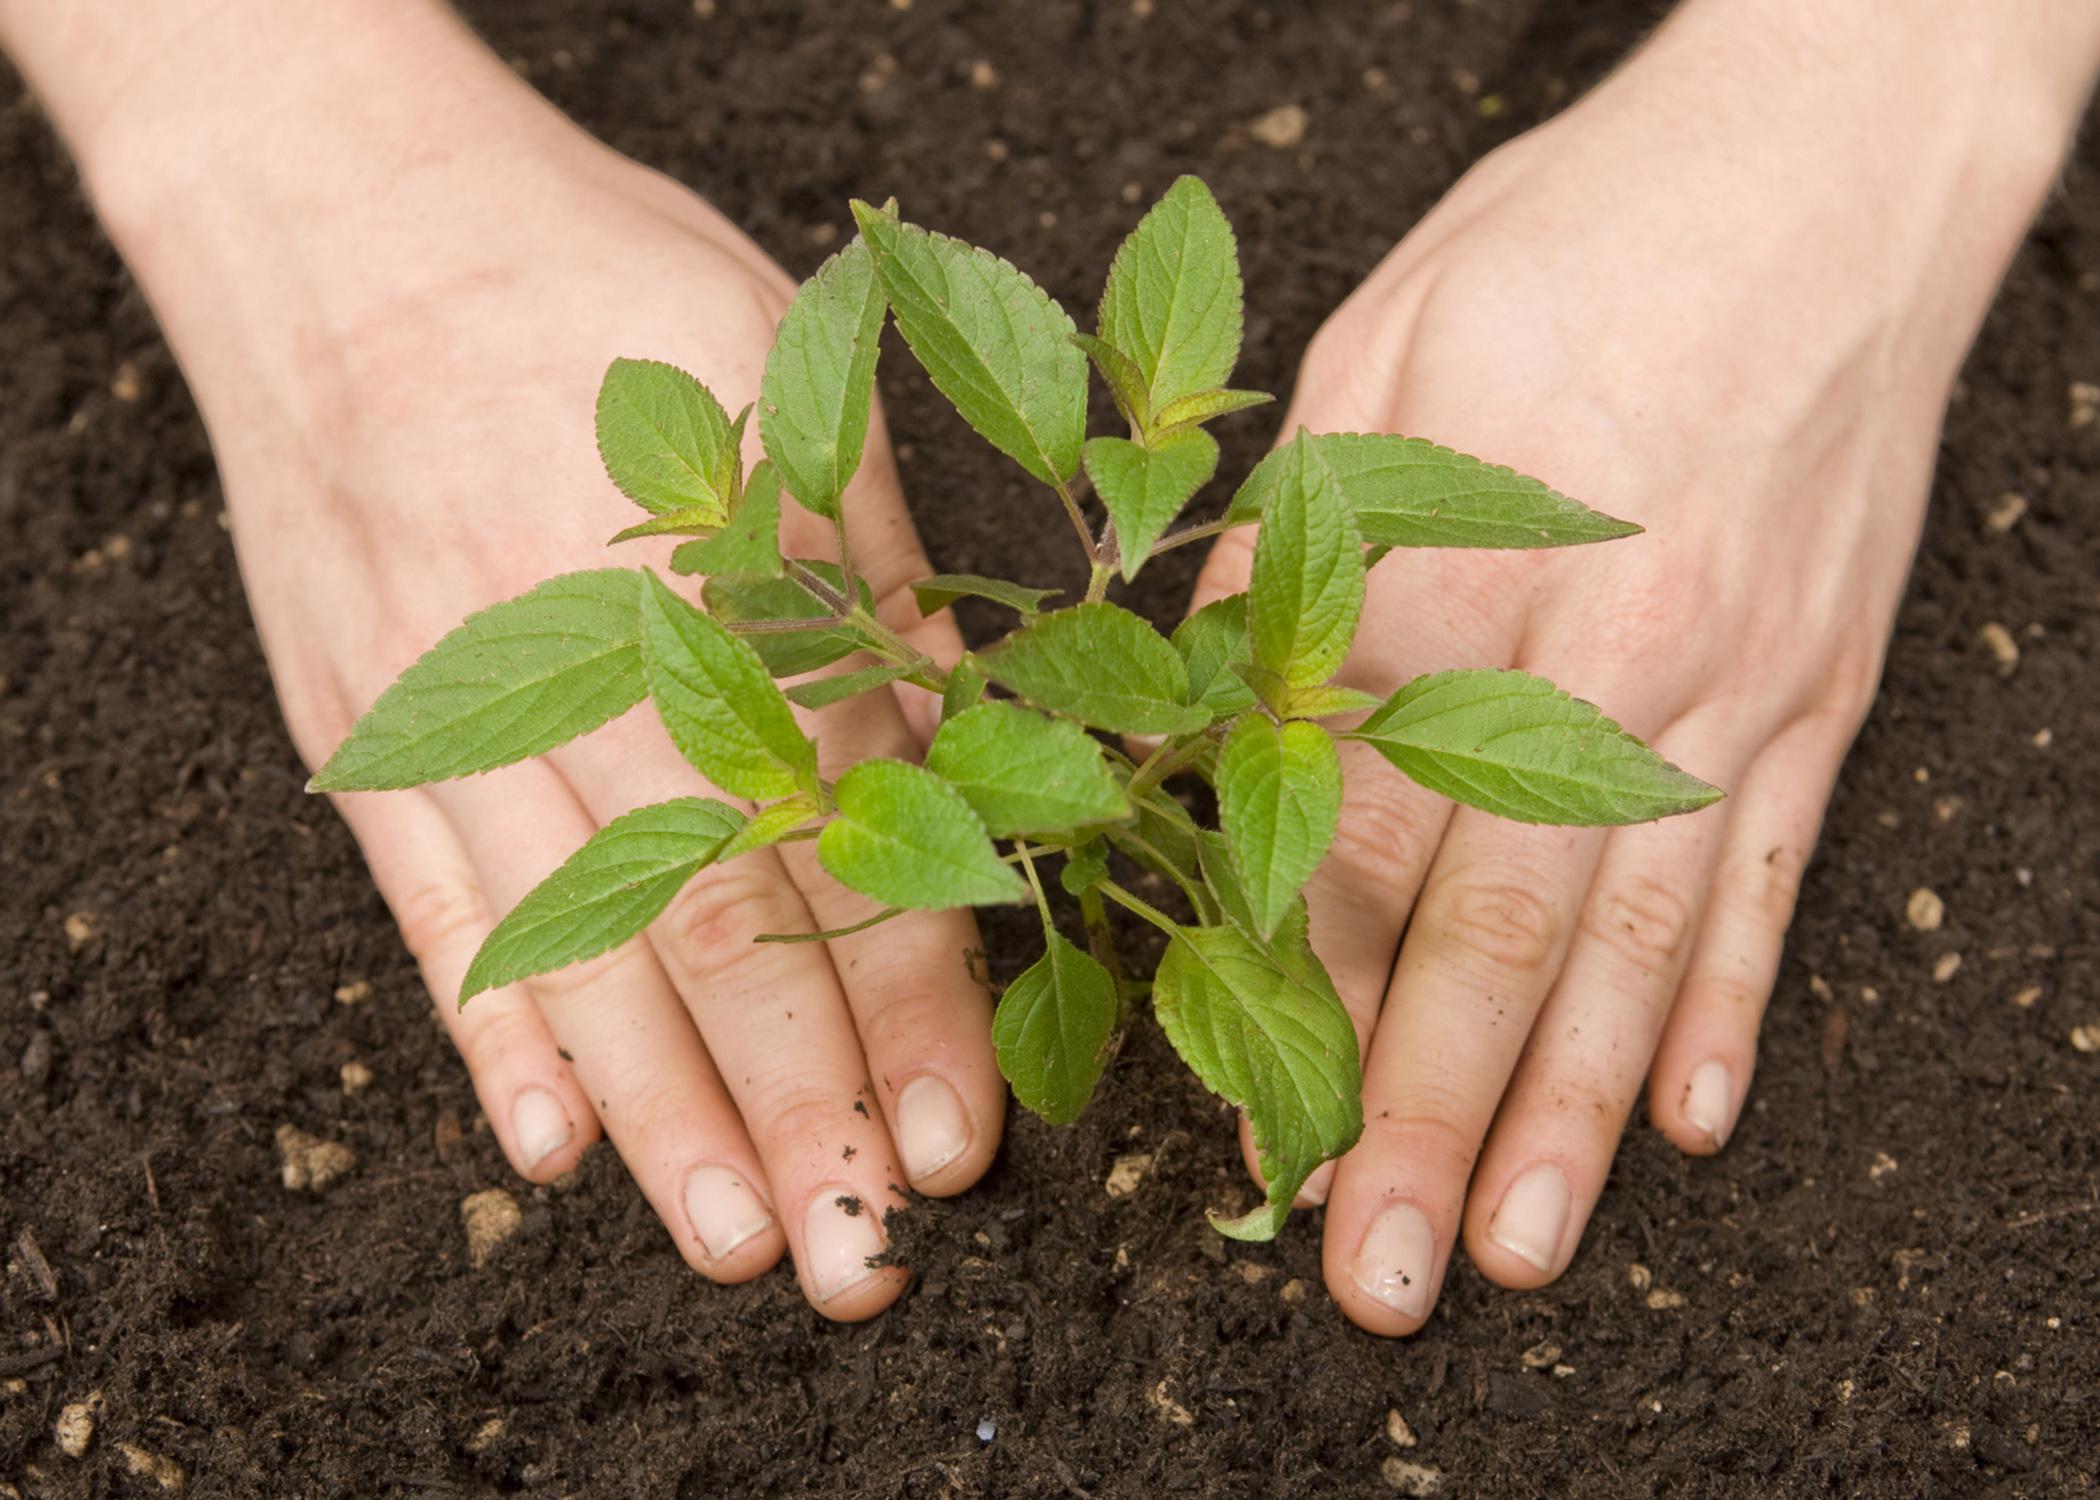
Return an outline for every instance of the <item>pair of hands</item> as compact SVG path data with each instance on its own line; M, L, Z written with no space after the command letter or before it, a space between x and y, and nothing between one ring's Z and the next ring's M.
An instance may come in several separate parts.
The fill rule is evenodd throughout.
M1731 799L1704 815L1610 833L1519 827L1441 803L1367 753L1351 756L1339 839L1311 889L1314 939L1356 1021L1366 1066L1364 1139L1306 1190L1325 1201L1325 1279L1347 1316L1373 1332L1406 1334L1426 1320L1460 1237L1484 1275L1514 1288L1550 1282L1572 1258L1642 1084L1654 1124L1688 1154L1719 1150L1736 1124L1799 879L1840 761L1868 705L1921 515L1945 390L1975 317L1822 246L1833 227L1714 138L1677 138L1656 113L1661 93L1634 67L1571 112L1483 161L1331 318L1310 345L1282 431L1406 431L1509 464L1648 528L1645 537L1570 553L1396 552L1374 570L1350 681L1377 694L1445 666L1521 666L1591 699ZM208 232L143 269L212 429L254 613L297 746L317 766L398 671L468 612L560 572L597 565L625 510L594 460L590 395L613 356L643 354L689 368L733 410L752 397L790 279L708 204L588 140L506 77L489 76L448 149L395 163L382 202L329 201L334 238L243 247L258 265L295 257L302 275L226 286L210 317L178 287L211 252ZM637 805L702 790L649 716L636 714L537 763L408 793L338 798L517 1171L546 1182L609 1137L693 1268L723 1283L756 1277L789 1253L810 1301L829 1318L870 1317L900 1295L903 1271L870 1268L887 1208L969 1187L997 1150L1005 1104L988 1037L990 1001L960 962L977 935L968 913L918 914L828 945L753 945L757 933L826 929L863 913L798 844L707 871L637 943L566 972L452 1005L468 961L499 916L598 827ZM929 573L878 423L846 514L884 620L945 661L960 649L949 619L920 620L905 584ZM934 707L907 688L826 711L825 775L866 756L917 754ZM1249 537L1228 533L1206 567L1195 604L1246 586ZM822 556L827 540L790 507L788 548Z

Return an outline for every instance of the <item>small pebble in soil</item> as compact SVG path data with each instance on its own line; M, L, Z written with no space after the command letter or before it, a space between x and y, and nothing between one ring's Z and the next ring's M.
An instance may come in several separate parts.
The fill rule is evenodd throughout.
M373 992L373 987L370 981L361 979L338 986L334 992L334 997L340 1004L358 1004L369 998Z
M1306 111L1298 104L1285 104L1267 112L1248 125L1249 132L1257 140L1275 149L1288 149L1300 143L1305 135L1308 119Z
M1286 1305L1297 1306L1303 1305L1307 1297L1307 1284L1301 1279L1294 1278L1285 1282L1278 1293Z
M2002 623L1988 622L1979 629L1979 638L1995 659L1997 674L2002 677L2010 677L2016 672L2020 659L2020 649L2010 630Z
M1545 1368L1558 1362L1563 1352L1561 1346L1550 1341L1542 1341L1523 1352L1519 1359L1526 1369L1535 1370Z
M1388 1456L1381 1465L1381 1472L1388 1485L1398 1494L1410 1497L1427 1497L1437 1494L1441 1490L1443 1479L1441 1471L1433 1467L1408 1461L1395 1456Z
M369 1067L362 1062L354 1059L341 1065L340 1076L341 1088L345 1095L354 1097L369 1088L374 1080L374 1075Z
M1151 1153L1131 1153L1117 1157L1105 1182L1105 1191L1110 1198L1125 1198L1135 1193L1152 1165L1153 1157Z
M1940 955L1933 965L1932 976L1936 983L1946 983L1962 968L1963 956L1958 952L1950 951Z
M1679 1309L1685 1305L1686 1299L1682 1292L1660 1288L1654 1288L1648 1292L1645 1302L1648 1309L1658 1311Z
M2028 509L2028 502L2024 496L2014 492L2005 492L1999 496L1987 513L1985 523L1988 530L1994 534L2001 535L2008 533L2024 516Z
M1396 1448L1411 1448L1416 1446L1418 1439L1409 1425L1397 1409L1389 1409L1386 1415L1384 1432L1388 1441Z
M1635 1292L1646 1292L1652 1284L1652 1273L1646 1265L1636 1262L1629 1265L1627 1273L1628 1284Z
M1196 1420L1191 1412L1168 1394L1168 1380L1163 1377L1147 1394L1147 1399L1163 1420L1177 1426L1192 1426Z
M989 60L979 59L971 64L968 76L969 82L972 87L981 91L995 90L999 85L1000 78L996 68Z
M54 1059L54 1046L50 1032L40 1028L33 1031L20 1059L19 1067L24 1080L33 1088L40 1088L50 1075Z
M90 1393L83 1401L68 1404L62 1409L54 1427L54 1437L61 1452L69 1458L78 1459L84 1456L93 1439L97 1420L103 1404L102 1393L98 1390Z
M1266 1267L1258 1263L1250 1261L1242 1261L1236 1265L1236 1272L1244 1282L1250 1285L1258 1284L1267 1277L1268 1271Z
M2091 425L2100 414L2100 385L2084 382L2074 382L2068 387L2067 396L2068 408L2068 426L2075 429Z
M2040 998L2043 992L2042 986L2031 985L2021 989L2012 996L2012 1004L2019 1009L2031 1009Z
M2037 749L2048 749L2053 742L2053 730L2046 726L2034 732L2031 741Z
M468 1453L479 1455L489 1448L506 1432L507 1424L504 1418L499 1416L487 1419L480 1424L464 1445Z
M95 936L96 928L92 916L85 912L74 912L65 917L63 926L70 950L77 952Z
M1878 1181L1898 1171L1900 1166L1896 1159L1882 1151L1876 1151L1867 1173L1871 1180Z
M1906 919L1911 927L1922 932L1938 931L1944 922L1945 909L1943 899L1929 888L1919 887L1910 894L1905 909Z
M468 1246L470 1263L476 1268L483 1267L498 1247L517 1233L522 1221L522 1214L518 1204L509 1192L501 1188L491 1188L470 1195L460 1202L460 1214Z
M117 400L126 404L134 404L140 399L142 388L140 373L136 364L127 360L120 364L111 382L111 392Z
M975 1434L978 1440L983 1443L991 1443L997 1436L997 1425L994 1419L988 1417L983 1419L976 1425Z
M275 1137L281 1160L281 1180L286 1190L318 1192L325 1189L347 1174L356 1164L355 1154L342 1143L321 1139L287 1123L279 1126Z
M187 1477L181 1466L171 1459L130 1443L119 1443L118 1448L125 1460L127 1470L133 1477L150 1480L163 1492L176 1493L184 1489Z
M2088 1024L2073 1027L2068 1036L2073 1048L2078 1052L2087 1054L2100 1053L2100 1024Z

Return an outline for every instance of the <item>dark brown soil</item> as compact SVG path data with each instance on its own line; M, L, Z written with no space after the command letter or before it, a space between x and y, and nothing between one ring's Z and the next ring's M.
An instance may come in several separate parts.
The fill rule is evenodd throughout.
M2098 1022L2099 424L2067 425L2068 384L2100 378L2100 206L2089 148L2019 260L1951 419L1932 520L1880 703L1844 779L1773 1008L1751 1113L1721 1159L1690 1163L1638 1126L1569 1276L1539 1295L1506 1294L1459 1265L1428 1332L1389 1344L1344 1324L1318 1289L1316 1221L1263 1248L1219 1241L1199 1212L1240 1172L1226 1121L1155 1039L1135 1043L1083 1124L1057 1132L1017 1117L1003 1162L980 1190L899 1221L917 1286L892 1314L853 1329L818 1322L783 1272L725 1293L686 1272L610 1152L597 1151L565 1192L520 1190L525 1228L482 1270L469 1267L457 1202L509 1177L345 830L302 786L243 606L203 431L140 296L94 229L43 119L0 81L0 852L0 1477L30 1497L149 1493L118 1445L169 1457L205 1496L1378 1496L1392 1457L1440 1470L1446 1495L2082 1495L2100 1473L2100 1058L2074 1049L2071 1028ZM914 215L1013 254L1079 307L1135 209L1183 169L1206 176L1238 222L1253 295L1244 383L1283 390L1312 328L1469 161L1599 73L1653 19L1654 5L1085 3L784 5L678 0L479 0L471 8L505 55L604 138L704 190L797 272L813 267L850 194L906 193ZM958 570L1064 555L1055 509L992 502L1016 486L897 359L884 389L936 564ZM272 1135L286 1121L353 1148L357 1169L320 1197L282 1188ZM53 1420L95 1390L104 1414L85 1460L59 1455ZM1249 137L1249 120L1291 101L1310 112L1302 146L1278 151ZM1101 1192L1115 1155L1160 1154L1134 1198ZM2018 674L2001 679L1977 631L1996 620L2021 638ZM1902 919L1916 885L1946 898L1947 925L1928 937ZM1171 620L1191 571L1157 567L1147 607ZM2005 490L2032 502L2009 535L1983 521ZM1656 1308L1628 1279L1635 1262L1683 1304ZM1022 934L992 921L993 960L1009 973ZM1262 424L1239 421L1227 464L1251 461ZM346 1099L337 1070L356 1057L377 1082ZM1403 1452L1385 1434L1393 1409L1419 1439Z

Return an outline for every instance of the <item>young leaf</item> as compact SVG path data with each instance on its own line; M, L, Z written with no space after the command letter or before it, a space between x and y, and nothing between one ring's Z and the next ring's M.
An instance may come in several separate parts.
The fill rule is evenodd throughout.
M1115 526L1123 578L1132 580L1165 529L1215 471L1220 451L1214 439L1197 427L1156 438L1150 448L1116 437L1089 439L1084 448L1085 467Z
M714 575L705 581L701 594L710 614L725 623L808 619L809 631L755 633L742 637L756 652L774 677L794 676L823 667L869 644L855 627L833 620L824 606L793 580ZM811 560L804 563L835 589L844 590L843 575L836 564ZM873 596L864 580L856 580L862 605L873 610Z
M1642 528L1590 509L1537 480L1417 438L1375 434L1321 434L1313 441L1338 477L1366 543L1380 546L1503 548L1540 548L1592 543L1637 534ZM1289 452L1279 448L1258 465L1235 496L1226 519L1237 522L1257 520L1271 504Z
M988 680L978 657L967 650L949 671L942 701L941 718L944 723L966 711L981 701Z
M1187 671L1171 644L1139 616L1110 603L1095 601L1045 614L978 656L992 679L1037 705L1102 729L1134 734L1176 734L1203 728L1209 715L1186 704Z
M1131 426L1141 432L1149 430L1152 420L1146 378L1128 356L1098 337L1076 331L1071 337L1074 344L1087 354L1107 385L1120 413Z
M877 665L833 676L816 678L787 687L784 693L790 701L804 708L815 710L830 706L865 691L888 685L911 675L911 668L892 665Z
M801 287L780 324L761 382L763 445L790 494L813 513L836 520L840 498L860 463L870 414L884 303L866 244L858 238L832 257Z
M1401 688L1349 738L1362 739L1413 780L1451 799L1519 822L1590 826L1630 824L1693 811L1719 800L1723 793L1674 766L1585 701L1573 698L1544 679L1514 670L1457 670L1421 677Z
M875 759L859 763L839 778L835 790L838 817L825 826L817 845L823 867L842 883L885 904L908 909L938 909L1013 901L1027 893L1021 878L997 856L983 823L962 794L926 769L895 760Z
M1319 726L1298 721L1279 727L1262 715L1250 714L1241 720L1225 744L1216 770L1220 823L1238 866L1258 937L1270 939L1292 901L1325 854L1337 830L1342 786L1341 768L1331 737Z
M1265 392L1219 388L1183 397L1173 402L1156 414L1153 426L1154 436L1170 433L1181 427L1205 423L1221 416L1272 402L1275 397Z
M472 614L412 665L375 702L308 785L318 792L392 790L490 770L543 753L598 727L632 708L645 694L640 647L640 576L631 569L603 569L559 575L517 597Z
M712 515L717 526L728 519L741 474L741 459L730 420L713 394L686 372L657 361L616 359L606 372L596 407L597 443L608 474L623 494L656 516L688 511Z
M1213 718L1224 718L1253 706L1257 697L1232 667L1251 663L1251 649L1247 633L1246 594L1236 594L1213 601L1184 620L1171 638L1188 671L1190 701L1206 710Z
M718 513L711 507L700 507L671 512L625 528L607 540L609 545L660 535L678 535L700 537L711 535L721 524Z
M689 797L639 808L610 822L521 900L487 937L467 970L459 997L461 1006L477 993L574 964L608 951L642 930L696 872L717 859L746 823L742 814L717 800Z
M1364 599L1364 572L1360 538L1336 480L1306 431L1301 427L1259 531L1248 596L1248 616L1253 665L1290 688L1323 684L1342 662L1352 642Z
M717 858L724 861L754 850L773 846L820 816L819 802L816 793L803 791L757 811L725 845Z
M1046 601L1063 593L1058 589L1035 589L1005 580L967 574L936 575L910 584L922 615L930 615L961 597L979 597L1012 608L1026 618L1038 613Z
M1337 998L1299 979L1236 927L1179 928L1169 945L1154 982L1154 1011L1170 1041L1206 1086L1247 1112L1269 1190L1265 1205L1233 1221L1210 1215L1214 1228L1236 1239L1273 1239L1300 1187L1318 1164L1347 1150L1362 1132L1361 1073L1353 1023Z
M1292 719L1318 719L1373 710L1383 701L1375 695L1355 689L1329 684L1290 690L1283 706L1284 717Z
M988 702L969 708L943 723L927 752L926 767L961 792L995 837L1029 833L1060 833L1092 824L1123 820L1134 810L1104 761L1100 744L1070 720L1047 717L1009 702Z
M1237 359L1242 331L1242 290L1232 230L1207 187L1192 175L1179 178L1121 246L1112 264L1100 311L1100 336L1130 359L1145 379L1149 406L1155 412L1182 398L1222 386Z
M1045 955L1009 985L998 1003L991 1030L998 1064L1020 1102L1053 1125L1075 1120L1089 1101L1107 1063L1119 1013L1114 980L1106 968L1053 930L1048 932Z
M648 572L642 607L642 655L650 692L671 739L683 755L715 785L732 794L763 801L816 787L816 748L797 725L789 705L753 648L677 595Z
M779 543L780 479L771 461L762 460L755 468L739 500L735 515L713 536L679 545L672 556L671 567L678 574L733 574L752 577L780 578L784 571Z
M851 206L900 331L935 384L974 429L1045 484L1057 485L1070 477L1079 465L1087 394L1086 357L1069 341L1075 327L1067 314L1020 271L990 253L901 221L893 215L856 200Z
M1060 871L1060 883L1067 894L1076 897L1108 877L1108 846L1103 839L1096 837L1068 851L1065 863Z

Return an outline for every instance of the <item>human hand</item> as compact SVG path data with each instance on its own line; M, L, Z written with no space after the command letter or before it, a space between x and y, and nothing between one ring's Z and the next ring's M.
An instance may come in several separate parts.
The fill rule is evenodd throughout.
M254 615L298 750L318 767L384 686L466 614L564 571L606 565L605 539L634 517L596 460L592 398L611 358L642 354L690 369L734 410L754 396L791 281L699 198L599 147L542 104L445 19L407 39L414 65L441 74L452 118L416 121L403 139L365 119L341 136L316 128L322 162L214 164L223 174L202 214L188 194L158 195L148 210L120 187L111 220L154 298L210 426ZM988 1036L990 1000L964 967L976 933L968 912L906 915L873 933L824 944L753 944L755 936L846 926L870 908L819 871L811 843L746 855L689 883L642 940L588 964L454 1004L467 965L497 918L603 825L636 806L705 790L650 715L634 714L539 761L400 794L337 797L469 1070L493 1130L516 1169L537 1182L565 1173L601 1132L611 1139L690 1264L720 1282L753 1278L790 1251L810 1302L834 1319L871 1316L898 1296L904 1273L866 1264L885 1244L881 1216L915 1190L953 1194L978 1178L997 1147L1005 1103ZM927 573L878 421L848 503L854 557L887 620L932 653L954 656L950 623L921 621L903 584ZM918 757L920 744L897 696L879 691L827 711L820 741L827 775L868 756ZM338 36L315 85L324 93L376 43L357 33ZM829 552L829 527L790 507L783 541L806 556ZM391 86L359 73L353 98Z
M1551 1282L1574 1254L1643 1081L1653 1124L1687 1154L1717 1152L1736 1127L1798 886L1840 763L1868 707L1920 524L1948 385L2068 129L2002 139L1960 109L2017 48L1904 36L1921 55L1862 84L1770 36L1788 23L1722 4L1692 6L1641 57L1579 107L1480 164L1331 318L1310 347L1284 430L1406 432L1509 464L1647 530L1633 539L1564 552L1395 552L1376 567L1346 682L1382 696L1416 675L1454 667L1523 667L1591 700L1731 800L1702 814L1614 832L1524 827L1451 805L1411 784L1365 747L1344 745L1346 796L1334 850L1308 890L1315 941L1356 1021L1365 1059L1363 1139L1306 1189L1326 1201L1325 1280L1348 1317L1374 1332L1411 1333L1429 1316L1460 1234L1484 1275L1511 1288ZM1224 537L1198 583L1195 606L1248 586L1252 533Z

